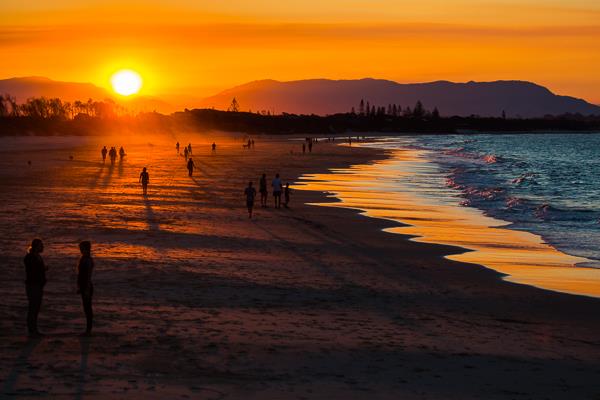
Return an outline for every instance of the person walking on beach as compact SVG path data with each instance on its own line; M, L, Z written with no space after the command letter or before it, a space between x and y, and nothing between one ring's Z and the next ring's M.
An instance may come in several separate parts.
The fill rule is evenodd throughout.
M77 293L81 295L83 308L86 318L86 329L82 336L90 336L92 331L93 319L92 299L93 293L93 285L91 279L94 266L94 262L91 253L91 242L87 241L83 241L78 245L82 256L79 261L77 269L78 274L77 279Z
M188 172L190 177L192 176L195 166L194 162L191 157L190 157L188 161L187 166Z
M274 198L275 208L280 208L281 204L281 201L282 183L278 173L276 175L272 182L273 194Z
M27 323L28 332L29 336L37 337L41 335L38 329L37 323L43 297L43 290L46 283L46 272L48 269L43 260L41 254L44 249L43 242L36 238L32 242L27 254L24 259L26 278L25 283L28 302Z
M124 148L121 146L119 150L119 154L120 160L121 162L126 154Z
M111 147L110 152L109 150L109 155L111 160L111 164L115 165L114 164L117 156L117 152L115 147Z
M187 147L188 153L191 157L192 153L192 146L190 142Z
M249 216L250 220L252 217L253 207L256 194L256 191L251 181L250 181L247 188L246 188L244 192L246 196L246 203L248 211Z
M290 182L286 183L284 190L284 206L285 208L289 208L288 205L290 200L290 196L291 190L289 187L289 183Z
M147 189L149 181L149 174L146 167L144 167L141 173L139 178L139 182L141 182L143 190L143 195L146 196L147 194Z
M177 142L175 147L176 147L177 154L181 153L180 152L180 144L181 143Z
M217 143L213 142L211 147L212 149L212 153L215 153L216 151L216 144Z
M188 148L186 147L184 147L184 155L186 162L188 159L188 154L189 156Z
M312 152L313 141L311 139L308 143L308 149L309 153L313 153Z
M259 190L261 197L261 207L265 208L266 206L267 208L267 200L268 196L267 183L266 174L263 173L262 176L259 181Z
M106 147L107 146L104 146L101 151L101 152L103 163L105 162L108 151Z

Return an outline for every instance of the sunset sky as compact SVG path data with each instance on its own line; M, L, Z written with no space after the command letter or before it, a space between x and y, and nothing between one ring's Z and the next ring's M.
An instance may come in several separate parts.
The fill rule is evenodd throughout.
M179 95L199 98L247 81L267 78L289 80L321 77L339 79L371 77L407 82L442 80L455 81L513 79L536 81L558 93L572 95L600 104L600 0L423 0L419 1L387 0L306 0L295 3L278 0L230 0L223 2L195 0L96 1L54 0L55 1L0 2L0 49L4 60L0 65L0 78L35 75L60 80L90 82L108 88L110 75L121 67L138 70L144 79L143 94L160 96Z

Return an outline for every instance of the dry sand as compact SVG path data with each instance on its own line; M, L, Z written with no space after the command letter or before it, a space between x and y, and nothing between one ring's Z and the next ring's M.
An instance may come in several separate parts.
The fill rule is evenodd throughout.
M100 162L97 139L68 141L46 152L37 150L36 139L11 142L2 148L23 149L0 153L0 258L0 398L153 399L430 399L600 399L600 300L551 292L501 281L497 273L478 266L445 260L441 257L459 249L407 241L406 237L381 231L393 223L364 217L351 210L303 205L325 200L321 192L294 191L290 210L257 207L255 219L248 221L242 193L248 180L280 172L290 182L302 175L385 157L381 151L318 144L311 155L290 154L299 144L258 137L255 150L242 150L241 143L218 137L218 154L211 154L208 143L193 137L194 157L201 170L188 179L183 159L174 153L174 139L145 138L134 143L123 137L129 156L112 168ZM27 242L37 235L46 241L45 261L51 268L39 325L48 336L38 341L25 337L25 300L22 262ZM78 338L85 324L79 298L75 293L74 275L78 240L92 239L96 258L95 283L95 336ZM137 182L141 166L148 166L151 180L148 199L143 198Z

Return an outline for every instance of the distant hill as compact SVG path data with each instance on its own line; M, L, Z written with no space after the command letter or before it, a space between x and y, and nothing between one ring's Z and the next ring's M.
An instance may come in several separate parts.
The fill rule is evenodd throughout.
M19 77L0 80L0 94L9 94L15 97L18 103L24 103L28 98L37 97L59 98L64 101L72 102L76 100L85 101L91 99L98 101L110 99L120 103L133 111L157 111L165 113L176 111L173 106L166 102L154 97L146 96L137 96L130 99L125 99L115 96L107 90L89 83L56 81L45 77Z
M490 116L500 116L504 110L509 117L540 117L548 114L557 115L568 113L595 114L600 115L600 107L577 98L556 95L546 88L530 82L522 81L506 81L455 83L446 81L410 84L401 84L391 81L366 78L358 80L334 80L318 79L283 82L272 80L254 81L225 91L201 101L200 106L208 108L227 109L234 96L237 100L241 110L267 110L278 113L313 114L324 115L350 111L353 106L357 110L361 99L369 101L371 105L386 106L390 103L412 108L419 99L428 110L437 107L443 116L467 116L471 115Z

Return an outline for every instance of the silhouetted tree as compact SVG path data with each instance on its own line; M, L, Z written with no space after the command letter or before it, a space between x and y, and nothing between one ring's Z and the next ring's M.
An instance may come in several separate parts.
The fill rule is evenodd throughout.
M363 116L365 113L365 108L364 99L361 99L359 107L359 115Z
M506 119L506 113L504 109L502 112L502 118L505 119Z
M3 117L8 116L8 104L5 100L3 95L0 95L0 117Z
M413 110L412 116L416 118L422 118L425 114L425 110L420 100L415 104L415 106Z
M431 117L434 119L439 119L440 117L439 111L437 107L435 107L431 114Z
M367 100L366 105L365 115L368 116L370 115L371 110L369 100L368 102Z
M227 111L232 112L239 112L239 105L235 97L234 97Z
M354 106L353 108L352 106L350 114L351 113L353 115L355 115L356 114Z

